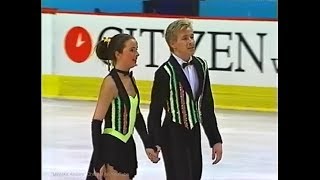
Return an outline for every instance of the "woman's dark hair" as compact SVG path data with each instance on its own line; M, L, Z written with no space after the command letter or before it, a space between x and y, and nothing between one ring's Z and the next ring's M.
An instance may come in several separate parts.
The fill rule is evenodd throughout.
M130 39L134 39L134 37L128 34L118 34L110 38L108 37L109 38L104 37L102 40L97 43L95 53L96 51L97 56L101 61L107 65L108 65L108 69L110 70L110 67L112 61L112 65L115 65L116 61L115 52L117 51L121 54L125 46L125 42Z

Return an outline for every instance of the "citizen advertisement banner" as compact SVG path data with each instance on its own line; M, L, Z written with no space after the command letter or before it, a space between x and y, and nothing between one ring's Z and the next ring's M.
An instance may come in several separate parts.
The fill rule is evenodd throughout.
M153 80L155 69L168 59L170 52L167 44L164 38L165 29L176 18L141 17L76 14L58 13L53 16L52 45L53 74L64 75L91 77L104 77L108 72L104 64L98 60L94 53L95 44L103 37L111 37L118 33L127 33L133 35L138 41L139 50L138 66L133 69L136 79L141 80ZM210 75L211 83L218 84L269 87L277 87L278 73L278 21L272 21L227 20L202 19L192 19L196 43L196 50L195 55L200 57L206 60L210 69Z

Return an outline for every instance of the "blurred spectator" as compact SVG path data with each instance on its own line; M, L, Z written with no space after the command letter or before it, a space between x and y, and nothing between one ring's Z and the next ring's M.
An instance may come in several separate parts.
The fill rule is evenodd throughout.
M199 0L150 0L148 1L144 1L144 8L145 6L144 12L149 13L155 13L169 15L177 15L194 16L198 16L199 14Z

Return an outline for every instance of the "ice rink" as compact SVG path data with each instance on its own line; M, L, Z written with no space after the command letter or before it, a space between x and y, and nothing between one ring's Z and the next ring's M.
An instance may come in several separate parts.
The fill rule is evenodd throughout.
M212 165L211 152L207 139L202 130L203 171L202 176L202 180L274 180L278 179L278 121L277 113L258 112L221 110L216 110L217 119L222 137L224 142L223 147L223 159L218 165ZM42 102L42 180L84 180L88 167L92 151L91 134L91 121L95 106L95 101L80 101L44 99ZM147 159L141 140L136 132L134 135L137 145L138 159L138 174L134 180L166 180L164 166L162 159L158 164L154 164ZM146 119L149 110L147 106L142 106L142 111Z

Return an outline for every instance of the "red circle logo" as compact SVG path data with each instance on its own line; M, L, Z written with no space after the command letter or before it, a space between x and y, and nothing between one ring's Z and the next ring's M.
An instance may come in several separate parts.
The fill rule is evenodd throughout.
M77 26L70 29L67 33L65 37L65 50L68 57L73 61L77 63L79 63L83 62L88 59L92 49L92 43L91 38L87 30L81 27Z

